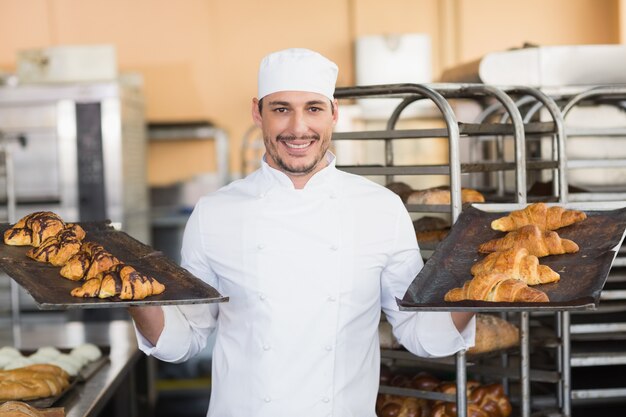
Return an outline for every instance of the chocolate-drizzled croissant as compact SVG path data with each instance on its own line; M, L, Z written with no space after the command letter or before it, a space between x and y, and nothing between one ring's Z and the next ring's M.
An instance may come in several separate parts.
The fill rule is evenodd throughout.
M108 298L118 296L123 300L140 300L152 295L156 295L161 293L165 290L165 286L152 277L141 274L132 267L128 265L120 263L101 273L95 277L87 280L82 286L72 290L71 295L78 297L91 297Z
M10 228L5 231L4 236L4 241L6 245L21 246L30 245L36 247L40 246L45 239L56 234L65 228L65 224L61 218L55 213L48 211L38 211L30 214L22 218Z
M66 264L61 268L60 272L61 276L74 281L91 279L98 275L101 271L106 271L114 265L120 263L119 259L114 256L102 246L94 242L84 242L78 252L68 260Z
M55 235L46 238L40 246L27 251L26 255L31 258L41 262L48 262L55 266L61 266L65 264L71 256L78 252L81 246L81 241L85 236L85 231L77 224L68 224L67 227Z

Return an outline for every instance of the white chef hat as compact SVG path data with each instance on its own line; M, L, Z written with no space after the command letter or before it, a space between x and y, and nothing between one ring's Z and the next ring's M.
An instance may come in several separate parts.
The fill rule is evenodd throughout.
M294 48L278 51L270 54L263 58L260 65L258 77L258 100L269 94L280 91L304 91L322 94L332 100L338 73L338 68L336 64L318 53L311 50L300 48Z

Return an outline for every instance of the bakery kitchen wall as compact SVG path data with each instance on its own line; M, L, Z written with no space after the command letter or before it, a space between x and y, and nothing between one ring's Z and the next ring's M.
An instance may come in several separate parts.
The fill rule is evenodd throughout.
M226 130L231 140L230 165L235 172L240 165L238 149L243 136L250 125L250 100L256 89L256 71L259 60L268 51L294 46L314 48L334 60L340 65L339 86L354 84L353 43L357 36L376 34L426 33L431 37L433 49L432 65L435 78L443 68L476 58L487 52L519 46L526 42L546 45L587 43L592 44L624 42L625 0L389 0L319 0L315 2L299 0L91 0L0 0L0 70L11 71L15 69L16 50L57 45L110 43L116 46L120 70L140 72L144 77L148 120L155 121L212 120ZM177 169L163 165L162 169Z

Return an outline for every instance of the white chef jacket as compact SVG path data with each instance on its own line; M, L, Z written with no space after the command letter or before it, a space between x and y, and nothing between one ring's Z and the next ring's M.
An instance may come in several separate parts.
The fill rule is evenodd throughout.
M385 188L359 176L336 169L334 155L328 153L329 166L315 174L301 190L296 189L286 175L263 162L261 168L246 178L232 183L199 201L189 219L183 239L182 266L229 297L229 302L219 304L164 306L165 327L155 347L137 333L140 347L144 352L164 361L178 362L187 360L203 349L211 332L217 329L212 359L212 389L208 417L374 417L380 363L378 327L382 307L399 341L409 350L421 356L446 356L473 345L475 329L473 320L462 334L457 331L448 312L400 312L396 304L423 265L410 217L398 196Z

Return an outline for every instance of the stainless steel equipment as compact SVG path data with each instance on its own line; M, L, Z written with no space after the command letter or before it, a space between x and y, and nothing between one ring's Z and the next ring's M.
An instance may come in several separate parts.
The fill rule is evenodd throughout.
M5 138L22 138L4 146L4 154L12 157L0 160L0 222L13 222L32 211L45 210L54 211L67 221L95 221L109 219L115 225L142 242L150 243L150 225L146 171L146 142L143 94L140 79L125 77L117 81L95 83L22 85L0 87L0 130ZM18 295L23 306L33 305L32 299L22 290ZM0 292L5 293L9 290L0 285ZM12 290L14 302L17 291Z
M0 88L0 130L7 134L22 135L25 139L25 146L14 148L13 155L15 171L14 180L17 208L17 218L36 210L53 210L69 221L110 220L134 237L144 242L149 242L148 196L146 178L146 143L143 96L140 83L121 80L116 82L51 85L28 85ZM6 201L6 178L0 178L0 200ZM0 215L7 221L6 209Z

